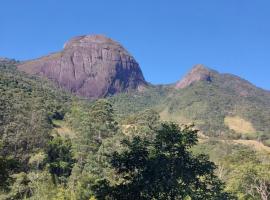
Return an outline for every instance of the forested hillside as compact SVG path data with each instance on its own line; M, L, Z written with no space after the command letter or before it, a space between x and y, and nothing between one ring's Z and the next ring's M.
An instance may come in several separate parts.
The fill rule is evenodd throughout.
M174 88L174 85L149 87L142 92L138 92L135 94L122 94L112 97L110 100L121 115L126 115L130 113L149 108L156 110L160 115L162 120L168 120L183 124L194 123L197 128L206 136L230 139L252 139L260 141L269 146L270 130L270 92L256 87L247 81L233 75L227 74L221 74L213 70L203 67L203 70L207 70L211 75L210 79L200 80L180 89ZM199 76L201 72L197 71L193 76Z
M14 65L15 61L4 60L0 65L0 123L1 160L1 183L3 191L10 191L10 199L19 198L17 193L20 189L15 187L20 187L21 181L23 183L27 173L40 165L43 157L44 157L44 149L51 138L50 132L53 128L52 119L62 119L67 109L70 102L70 96L64 92L55 88L52 84L44 80L28 76L17 71Z
M266 148L254 148L244 142L251 138L255 142L263 141L266 145L269 134L268 92L254 88L252 95L244 98L239 96L234 90L228 90L236 79L232 78L231 85L224 85L221 79L212 82L200 81L180 90L176 90L173 85L165 86L149 86L140 92L128 93L94 101L79 98L65 92L47 80L30 76L16 70L16 61L4 61L0 67L0 134L1 138L0 153L0 199L10 200L17 199L49 200L129 199L268 199L270 179L270 151ZM226 124L237 119L252 124L248 132L238 132ZM176 122L163 122L170 120Z

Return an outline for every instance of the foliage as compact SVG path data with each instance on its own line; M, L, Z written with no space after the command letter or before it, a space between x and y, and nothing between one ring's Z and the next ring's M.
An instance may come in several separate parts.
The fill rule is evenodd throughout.
M173 121L179 123L194 123L198 129L208 136L212 137L231 138L235 139L248 136L244 133L238 133L228 127L224 121L226 117L238 117L252 124L256 132L251 134L255 135L255 139L260 139L259 137L262 133L266 136L263 141L269 139L270 125L269 127L270 113L270 94L258 88L252 87L243 80L239 80L233 76L218 75L211 83L202 81L195 83L188 87L180 90L176 90L169 86L158 87L154 88L146 88L142 93L121 94L111 98L110 100L113 104L114 108L123 116L127 116L131 113L137 113L146 109L153 109L161 114L161 119ZM240 86L249 91L248 96L241 96L238 91Z
M29 184L30 180L28 178L26 173L22 172L20 173L11 175L14 180L13 184L10 186L8 195L6 195L5 199L10 200L16 200L23 199L31 196L31 190L28 184Z
M124 93L113 96L107 99L111 102L111 103L116 111L117 115L121 117L123 117L130 114L134 114L145 110L153 107L157 105L163 104L166 97L171 91L172 89L166 86L151 86L140 92L130 93Z
M188 150L197 143L197 131L188 126L182 129L178 125L171 123L164 123L157 132L156 137L153 141L144 140L139 137L134 137L131 141L127 140L121 141L127 149L120 153L114 152L111 157L111 166L116 169L116 173L123 178L122 184L112 185L106 179L99 181L95 188L96 197L100 199L184 199L188 198L195 199L232 199L230 195L223 191L223 185L214 174L215 165L211 162L203 155L193 156Z
M73 97L48 81L39 77L32 77L16 70L16 62L5 60L0 67L0 199L7 200L15 199L48 200L58 199L77 200L101 199L106 195L115 198L120 196L124 198L157 199L179 198L196 199L225 199L232 198L222 189L234 193L240 199L265 199L269 191L269 170L270 156L266 154L255 152L244 146L234 144L219 138L233 138L256 139L266 144L269 144L269 105L270 99L267 93L257 89L251 88L247 97L241 97L234 90L241 82L235 84L234 80L227 81L223 78L219 78L211 83L199 82L181 90L176 90L169 86L150 86L139 92L132 92L94 101L88 101ZM237 133L231 130L224 124L224 119L228 116L237 116L253 125L255 133ZM194 122L197 127L211 138L194 146L197 141L196 131L186 126L180 128L174 124L164 124L160 127L161 120L172 120L178 123ZM59 132L59 124L72 132L71 140ZM203 154L209 154L211 162ZM226 183L225 187L217 177Z
M269 199L270 195L270 175L269 171L270 167L269 163L270 159L269 155L265 155L254 152L241 150L235 154L229 155L223 160L223 163L228 170L230 170L230 174L228 176L228 181L227 188L232 191L236 193L239 199L260 199L264 200Z
M216 173L222 180L226 182L226 190L236 194L239 200L262 199L267 199L269 194L270 186L269 166L270 160L270 154L263 152L256 152L248 147L227 142L222 142L213 140L206 142L202 143L193 148L193 152L196 154L204 152L209 154L211 160L218 164L218 168L216 169Z
M62 91L46 80L36 77L32 77L17 71L15 66L16 62L5 62L4 65L0 63L0 137L1 145L0 152L1 180L0 193L1 199L20 199L30 196L29 187L30 182L27 177L30 170L40 170L42 166L33 165L28 163L31 158L39 152L43 152L47 144L51 137L50 133L53 128L52 118L62 118L68 109L70 100L70 96Z
M47 155L47 162L49 166L49 170L52 175L55 176L65 178L69 176L70 176L74 161L72 157L71 146L71 141L68 139L64 140L60 137L59 136L52 139L48 144L46 151Z
M68 104L69 98L65 93L61 93L52 85L47 81L37 78L30 77L15 70L13 66L0 66L0 107L1 111L0 118L0 139L2 139L3 145L2 151L0 153L4 155L12 156L20 161L24 166L22 167L28 168L25 165L31 154L36 151L45 147L49 138L49 133L53 127L52 126L51 119L59 115L63 115Z
M235 191L238 195L239 199L260 199L265 200L269 199L270 195L270 168L269 164L246 163L245 163L244 165L240 166L239 167L235 172L233 172L234 176L233 181L230 182L228 186L230 189Z

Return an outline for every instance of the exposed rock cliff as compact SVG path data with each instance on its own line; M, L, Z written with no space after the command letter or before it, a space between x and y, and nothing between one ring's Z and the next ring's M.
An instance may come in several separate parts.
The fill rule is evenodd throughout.
M87 36L81 36L73 38L64 45L63 51L56 53L18 65L18 69L30 74L42 76L49 78L64 88L80 96L91 98L105 97L116 93L139 89L147 85L138 63L136 61L120 44L107 37L100 35L89 35Z

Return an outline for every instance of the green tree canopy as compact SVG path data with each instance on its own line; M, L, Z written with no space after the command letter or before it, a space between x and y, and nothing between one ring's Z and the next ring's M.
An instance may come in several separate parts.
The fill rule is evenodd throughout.
M188 126L181 128L176 124L172 123L163 123L160 128L156 130L156 138L152 141L143 139L138 136L130 140L123 140L122 143L127 149L120 153L114 152L111 156L110 163L122 180L120 184L113 184L109 181L105 179L99 181L94 187L95 194L98 199L149 199L169 199L173 200L180 199L232 199L234 198L222 190L224 186L215 175L214 171L216 167L205 155L199 155L195 156L190 152L190 148L197 143L197 131Z
M49 166L49 170L50 172L54 177L55 178L60 177L65 178L63 177L68 177L71 173L72 168L75 161L74 161L72 157L71 146L71 141L68 139L64 140L60 137L56 137L48 143L48 146L46 150L47 156L47 162Z

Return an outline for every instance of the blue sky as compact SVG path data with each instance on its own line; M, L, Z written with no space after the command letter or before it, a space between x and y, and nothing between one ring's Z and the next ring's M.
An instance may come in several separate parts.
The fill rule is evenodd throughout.
M218 71L232 73L240 76L263 88L270 90L270 0L139 0L47 0L43 1L31 0L0 0L0 56L24 60L36 58L49 53L61 50L65 41L76 35L95 34L104 34L122 43L135 58L139 62L146 79L153 83L173 83L182 77L194 64L201 63Z

